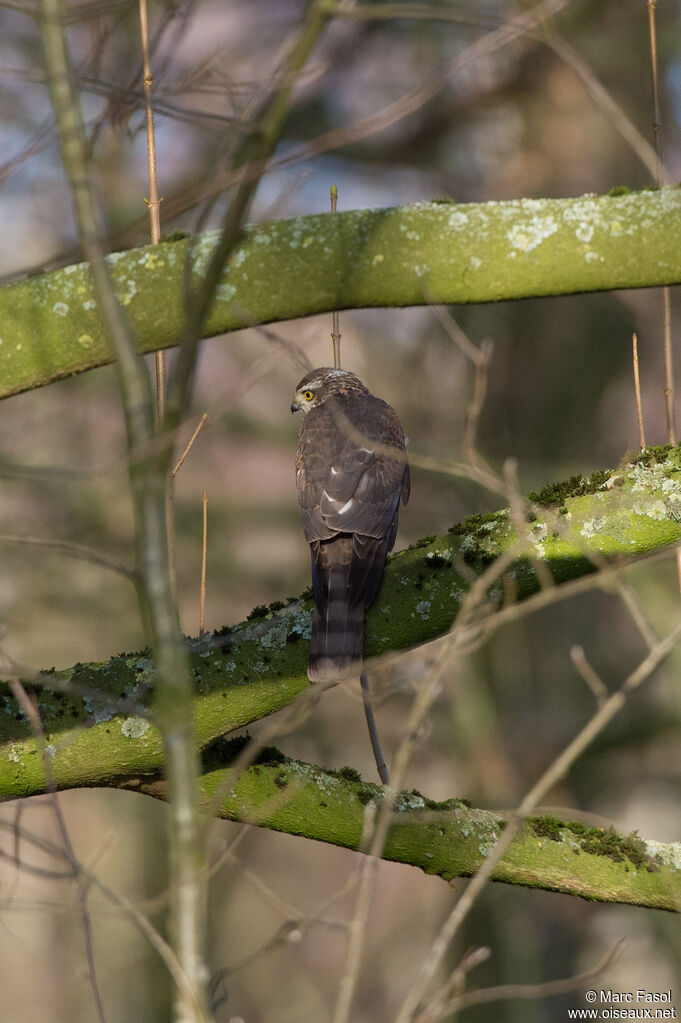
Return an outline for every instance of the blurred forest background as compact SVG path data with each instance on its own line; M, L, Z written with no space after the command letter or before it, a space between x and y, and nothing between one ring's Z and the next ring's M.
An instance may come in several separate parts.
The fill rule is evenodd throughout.
M339 209L393 205L448 196L458 202L601 193L617 186L648 187L651 176L570 66L539 31L468 65L422 109L363 141L271 171L260 183L252 221L327 211L330 183L339 185ZM473 341L495 341L478 446L494 466L517 457L521 490L617 463L638 444L631 361L631 332L638 331L647 442L665 443L661 294L629 291L451 309ZM176 481L178 588L184 632L198 632L202 490L208 493L208 629L242 620L254 605L299 593L309 582L309 560L299 521L293 466L298 424L288 411L300 372L283 347L253 328L203 343L189 435L202 412L210 416ZM608 685L617 686L645 650L617 597L599 589L504 627L481 652L453 665L410 770L408 784L436 799L465 795L478 807L514 806L593 710L593 697L571 664L569 649L579 643ZM214 857L240 838L212 879L212 970L230 970L218 1021L277 1023L330 1019L342 968L352 897L324 905L356 869L357 854L222 821L211 830ZM194 189L222 167L233 140L232 122L247 113L272 61L305 9L300 0L180 0L150 6L162 230L218 227L225 203L192 205ZM73 539L131 563L132 517L124 455L124 425L114 368L106 367L0 403L0 534ZM566 896L492 884L477 905L451 953L450 968L469 947L490 946L491 957L471 978L475 984L530 983L571 975L595 963L621 935L628 945L598 984L608 989L672 989L681 1007L681 932L673 915L590 903ZM278 156L381 108L426 81L453 55L518 9L502 0L445 5L460 21L352 17L353 4L329 26L300 83ZM0 3L0 224L0 272L5 280L78 260L78 246L49 103L39 34L28 0ZM31 545L1 544L0 611L6 651L31 670L106 658L143 645L135 595L128 582L98 567ZM105 200L112 250L148 241L147 178L137 4L130 0L72 0L70 37L98 181ZM551 802L660 841L681 841L681 692L679 651L576 765ZM473 370L429 308L342 313L343 362L399 411L413 452L457 459ZM3 865L0 872L0 1018L42 1023L93 1019L82 933L73 887ZM353 1019L359 1022L392 1019L453 897L447 885L408 866L383 863ZM128 792L79 792L61 796L77 855L160 923L165 806ZM572 0L551 22L646 137L653 138L646 0ZM109 1021L168 1019L170 987L159 959L123 916L93 895L94 947ZM332 767L348 764L375 778L359 695L342 688L327 693L310 718L278 742L285 753ZM496 498L465 482L416 469L410 504L401 517L398 548L499 503ZM664 158L673 181L681 179L681 3L657 3ZM655 626L664 631L680 612L674 554L629 574ZM461 1014L465 1020L548 1023L585 1002L576 994L476 1007ZM386 686L377 712L388 758L400 739L411 699L407 659L397 685ZM330 315L278 325L275 332L303 347L315 366L331 361ZM52 817L39 799L21 806L22 824L57 840Z

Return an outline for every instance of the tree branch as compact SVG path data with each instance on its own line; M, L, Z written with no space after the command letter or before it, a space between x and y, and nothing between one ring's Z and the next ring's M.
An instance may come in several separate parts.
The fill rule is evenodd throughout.
M595 582L596 562L602 578L644 555L681 540L681 448L650 449L614 473L600 472L534 493L525 535L520 537L506 510L472 518L443 537L431 537L391 558L378 599L367 620L367 652L375 654L427 641L449 630L467 591L482 571L512 548L518 556L491 588L474 630L497 623L544 599L565 596ZM380 804L386 794L348 769L336 773L291 760L270 749L262 751L259 761L237 774L231 765L245 740L223 741L224 734L266 716L310 692L305 672L311 601L301 598L286 605L259 611L248 621L201 640L191 641L196 740L205 753L201 787L205 806L219 816L358 849L367 803ZM162 737L152 717L152 661L146 652L120 655L108 662L46 672L32 682L45 736L46 769L32 728L8 690L0 707L0 798L9 799L45 792L49 781L59 789L87 786L129 788L165 800ZM681 906L681 852L676 845L667 846L551 818L527 819L491 875L496 879L590 898L675 910ZM457 799L436 805L419 794L399 794L383 855L445 877L471 876L484 864L507 821L499 814L471 809ZM557 587L541 590L532 558L541 560Z
M449 631L467 592L484 569L512 548L518 554L487 594L487 602L471 625L476 634L544 601L561 599L598 583L593 574L600 562L600 578L681 540L681 448L650 449L614 473L598 472L533 494L535 513L523 536L518 535L506 510L473 517L443 536L428 538L390 558L376 603L367 614L366 651L369 658L429 641ZM152 662L148 652L120 655L103 664L79 664L65 670L45 672L27 684L37 689L38 706L50 752L55 783L61 788L114 783L116 778L157 773L163 762L162 738L153 718ZM305 597L258 611L249 620L199 640L189 641L194 681L194 732L199 748L205 748L221 736L283 708L309 691L306 669L311 599ZM4 706L0 702L0 800L45 792L45 772L29 725L7 691ZM541 589L540 580L548 572L556 587Z
M681 191L666 188L612 196L587 196L574 199L520 200L482 204L424 203L409 207L313 215L249 227L222 274L203 329L206 337L248 326L347 308L420 305L432 302L467 303L681 283L681 259L677 242L681 224ZM106 328L96 308L88 265L79 264L0 288L0 397L20 392L113 361ZM194 238L109 255L110 274L144 353L178 344L184 324L184 269L188 246L192 245L193 286L200 286L221 233L211 232Z

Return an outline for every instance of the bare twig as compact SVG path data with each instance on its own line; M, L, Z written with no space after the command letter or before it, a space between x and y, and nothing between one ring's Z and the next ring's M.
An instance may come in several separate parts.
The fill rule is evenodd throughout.
M666 175L664 170L661 135L662 131L659 95L659 84L656 25L656 0L646 0L648 16L648 25L651 67L653 114L653 131L656 159L655 181L659 187L666 183ZM673 361L670 288L664 286L662 290L663 304L663 342L665 373L665 385L663 389L667 430L667 439L670 444L676 444L676 435L674 401L674 372ZM681 570L681 560L679 564Z
M574 666L593 694L597 702L598 706L602 706L608 696L608 692L607 688L600 677L589 662L581 645L572 645L570 652L570 656Z
M610 94L598 80L588 62L581 57L573 47L554 30L552 26L544 24L541 30L541 38L554 52L579 78L590 97L605 116L608 122L622 137L652 175L656 178L656 172L659 168L659 162L653 148L628 115L616 102Z
M656 14L657 0L646 0L648 19L648 28L651 63L651 77L653 112L653 135L658 167L655 174L657 182L661 182L663 172L661 135L662 129L659 96L659 84L656 21Z
M565 774L587 747L621 709L629 695L645 681L677 645L681 636L681 621L648 654L616 692L609 696L585 726L542 775L521 802L515 815L509 819L493 850L470 882L442 927L397 1018L397 1023L408 1023L412 1020L424 995L438 968L454 935L458 930L519 830L525 816L535 810L550 790Z
M118 303L106 263L99 203L88 160L89 150L73 79L65 32L63 0L39 0L40 22L60 139L62 160L69 182L85 257L89 263L99 310L106 323L116 356L120 388L126 420L130 480L135 514L140 608L155 656L158 724L163 735L170 793L171 873L173 883L172 930L180 967L193 992L189 1000L185 988L178 989L177 1014L182 1020L205 1018L207 972L204 953L206 904L201 865L203 854L196 796L200 761L194 746L191 709L193 694L186 647L179 628L170 567L166 520L167 459L151 456L137 460L137 452L147 450L155 435L154 406L150 381L136 341Z
M635 393L639 431L640 448L643 450L647 446L645 436L643 420L641 395L639 371L638 348L638 339L635 331L632 335L633 357L633 368L635 389Z
M199 636L202 638L205 633L205 612L206 578L207 546L207 493L204 489L202 497L202 548L201 571L200 600L199 629Z
M360 680L364 709L369 732L370 739L378 773L382 783L385 785L390 785L390 778L388 768L381 748L371 702L369 685L368 672L362 671Z
M209 418L207 413L204 413L192 434L185 448L172 469L171 474L173 479L177 474L189 453L199 433Z
M624 945L624 939L619 939L600 962L590 969L572 977L534 984L505 984L459 994L442 1004L436 1015L426 1012L416 1017L414 1023L431 1023L474 1005L488 1004L496 1001L546 998L574 991L600 975L615 959Z
M128 916L142 934L161 957L178 988L183 991L185 998L195 1015L197 1023L209 1023L209 1019L196 1000L194 989L178 961L171 947L135 905L114 889L108 886L97 874L92 872L84 865L80 863L79 868L89 887L96 887L121 912ZM63 860L68 858L66 852L54 843L23 826L19 830L19 838L49 854ZM17 826L6 822L0 819L0 830L11 831L17 838ZM71 872L65 872L58 876L64 879L72 877ZM0 856L6 855L0 850Z
M23 545L52 550L78 559L87 561L117 573L133 582L137 582L137 575L135 571L128 568L116 560L109 558L93 548L67 540L52 538L25 536L14 534L0 534L0 544L4 543L16 545Z
M149 213L151 240L152 244L157 244L160 240L160 206L162 201L159 197L158 190L155 133L152 100L152 76L150 60L147 0L139 0L139 13L143 74L143 86L144 90L149 192L149 197L145 200ZM165 351L161 350L155 353L156 375L156 406L157 422L162 423L165 413Z
M231 180L236 186L230 200L220 236L212 252L208 266L197 289L187 288L185 322L176 364L169 378L166 428L175 429L183 416L194 381L197 346L202 335L203 325L226 262L240 237L241 229L248 212L260 178L265 171L277 143L291 103L292 91L298 76L325 27L329 16L329 11L324 0L312 0L307 9L305 19L293 38L287 58L276 82L272 83L267 99L251 133L237 150L232 161Z
M340 334L339 313L337 309L332 313L332 329L331 336L333 348L334 364L335 368L341 368L340 347L341 336ZM337 206L338 190L335 184L330 187L330 197L331 213L336 212Z
M475 377L473 394L467 407L466 416L466 423L462 445L463 456L466 463L473 465L480 465L486 470L486 464L477 451L476 444L478 425L484 402L487 388L487 378L488 368L493 352L493 342L489 339L484 339L481 345L478 358L475 364Z
M11 690L20 707L30 724L40 751L46 778L49 797L63 846L64 852L77 888L81 921L85 942L89 979L97 1017L101 1023L105 1023L106 1018L97 975L91 917L87 903L90 884L82 871L82 867L75 854L53 776L51 758L48 750L44 731L38 710L26 691L16 670L14 665L6 655L0 651L0 661L3 673L7 675Z

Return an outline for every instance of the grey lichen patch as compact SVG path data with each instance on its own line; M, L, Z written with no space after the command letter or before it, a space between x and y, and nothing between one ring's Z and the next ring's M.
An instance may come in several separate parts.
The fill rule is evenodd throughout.
M663 843L648 839L645 843L645 849L648 857L660 863L661 865L677 871L681 871L681 843Z
M92 719L95 724L108 721L117 715L118 711L118 706L110 697L104 697L100 699L97 697L85 697L83 700L83 706L87 714L91 715Z
M150 726L149 722L143 718L135 716L129 716L121 723L121 731L123 735L129 738L139 738L145 734Z
M598 516L592 519L585 520L582 525L580 532L581 535L587 538L591 538L604 531L607 527L607 518L604 516Z
M508 254L509 258L515 258L518 252L530 252L558 230L558 225L554 216L539 216L535 215L525 221L516 222L506 234L511 247Z
M394 812L401 813L411 811L421 811L427 809L427 800L422 794L415 791L410 792L402 791L396 795L394 806Z

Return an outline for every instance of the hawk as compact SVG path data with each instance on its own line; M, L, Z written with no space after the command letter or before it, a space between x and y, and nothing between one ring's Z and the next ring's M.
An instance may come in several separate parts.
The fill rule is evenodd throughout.
M296 460L296 472L299 502L304 532L310 546L314 600L308 672L311 682L338 677L362 659L364 614L378 593L387 554L395 544L400 500L406 505L410 490L410 478L406 455L406 439L398 417L390 405L373 395L354 373L325 366L308 372L298 384L290 411L303 411Z

